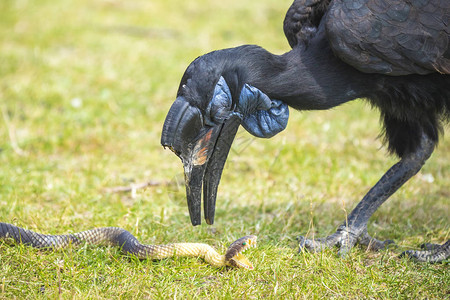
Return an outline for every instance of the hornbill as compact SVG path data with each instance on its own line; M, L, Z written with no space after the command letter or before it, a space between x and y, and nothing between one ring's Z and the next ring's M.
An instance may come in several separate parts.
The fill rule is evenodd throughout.
M268 138L285 129L289 115L289 107L299 110L325 110L355 99L363 99L379 109L383 126L383 131L388 150L400 158L399 162L390 168L356 206L336 232L326 238L314 239L300 238L300 248L315 251L334 246L340 247L339 254L345 255L357 242L375 250L384 248L390 241L380 241L369 236L367 229L368 220L379 206L420 170L437 145L443 127L450 119L450 0L295 0L287 12L284 22L284 31L292 50L282 55L275 55L256 45L248 45L215 51L197 58L189 66L182 77L175 102L171 106L164 123L161 140L163 146L168 147L180 157L184 166L187 200L192 225L201 224L201 197L203 185L204 213L207 224L213 224L218 184L229 151L239 125L257 137ZM443 245L435 245L423 251L407 251L403 254L421 261L440 261L450 256L450 240Z

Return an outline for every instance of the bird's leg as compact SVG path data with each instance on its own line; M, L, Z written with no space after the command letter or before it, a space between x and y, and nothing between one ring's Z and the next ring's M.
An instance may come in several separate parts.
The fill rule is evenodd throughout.
M431 156L435 145L433 141L424 134L422 134L420 145L416 151L403 157L399 162L389 169L369 192L365 196L348 216L344 223L340 225L337 231L333 234L325 238L317 239L307 239L300 236L300 250L305 249L315 252L334 246L340 246L339 255L345 255L357 243L368 246L373 250L377 250L383 248L393 241L388 241L382 242L370 237L367 232L367 224L369 219L378 208L381 205L406 182L420 170L427 159Z

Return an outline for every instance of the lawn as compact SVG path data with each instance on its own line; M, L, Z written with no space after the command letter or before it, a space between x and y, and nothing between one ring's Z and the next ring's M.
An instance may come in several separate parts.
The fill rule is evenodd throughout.
M142 242L154 244L185 241L210 243L222 253L234 239L247 234L258 235L259 247L247 253L256 270L216 269L195 258L181 258L153 261L124 256L115 248L87 246L50 252L0 242L0 298L32 299L37 298L145 298L324 298L450 298L450 270L447 264L421 264L398 258L398 254L426 242L443 243L450 237L450 139L443 140L422 171L381 207L371 220L368 231L378 238L395 240L399 247L375 254L356 247L346 259L338 258L336 248L317 254L297 254L296 236L301 235L323 236L332 233L365 193L396 160L388 155L380 140L379 114L362 101L355 101L332 110L320 112L291 112L288 129L269 140L256 139L240 129L230 154L219 190L215 225L191 227L186 206L181 162L174 154L160 146L160 135L165 115L174 99L180 78L188 64L196 57L212 50L247 44L257 44L279 55L290 50L281 28L284 15L291 1L250 0L246 1L104 0L1 0L0 6L0 221L46 233L59 234L106 226L120 226L135 234ZM149 181L160 183L132 193L110 193L108 188Z

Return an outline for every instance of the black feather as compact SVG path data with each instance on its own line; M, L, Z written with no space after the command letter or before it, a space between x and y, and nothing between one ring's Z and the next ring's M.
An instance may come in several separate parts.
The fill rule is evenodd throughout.
M287 38L293 49L282 55L274 55L258 46L250 45L215 51L198 58L189 67L183 77L178 94L186 98L192 106L199 108L203 113L212 96L215 85L222 75L230 88L234 105L244 84L249 84L259 89L273 99L278 99L299 110L319 110L328 109L358 98L364 98L380 110L384 136L389 151L401 157L416 151L423 133L437 143L444 123L449 121L450 111L450 6L449 1L427 0L295 0L285 16L284 29Z

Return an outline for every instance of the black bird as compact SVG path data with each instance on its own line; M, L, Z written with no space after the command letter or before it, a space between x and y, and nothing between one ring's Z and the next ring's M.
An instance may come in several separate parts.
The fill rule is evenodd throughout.
M248 45L211 52L194 60L187 69L181 81L176 99L167 115L163 128L161 142L164 147L168 147L180 157L184 166L188 206L192 224L201 224L201 196L203 183L205 220L209 224L213 224L217 189L227 156L240 123L252 134L259 137L271 137L285 128L289 114L288 106L298 110L325 110L355 99L364 99L380 110L385 140L389 151L401 159L389 169L354 209L335 233L325 238L312 240L301 238L300 247L316 252L326 247L340 246L340 254L346 254L357 242L377 250L389 244L372 238L367 233L368 220L378 207L419 171L436 147L443 127L450 119L450 0L295 0L285 16L284 31L292 50L282 55L274 55L258 46ZM450 240L443 245L432 247L426 251L406 251L406 255L422 261L439 261L450 257Z

